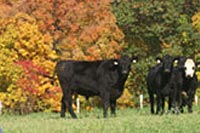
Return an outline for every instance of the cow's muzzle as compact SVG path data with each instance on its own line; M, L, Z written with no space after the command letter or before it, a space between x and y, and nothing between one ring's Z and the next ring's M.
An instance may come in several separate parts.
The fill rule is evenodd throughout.
M128 74L128 71L124 70L123 69L122 74Z
M164 72L166 73L170 73L170 69L165 69Z
M186 78L190 79L193 78L193 75L186 75Z

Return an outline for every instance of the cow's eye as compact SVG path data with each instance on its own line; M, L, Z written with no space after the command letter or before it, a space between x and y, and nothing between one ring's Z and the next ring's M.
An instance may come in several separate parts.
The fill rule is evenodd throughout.
M188 68L184 67L184 71L185 70Z
M195 68L196 67L192 67L193 71Z

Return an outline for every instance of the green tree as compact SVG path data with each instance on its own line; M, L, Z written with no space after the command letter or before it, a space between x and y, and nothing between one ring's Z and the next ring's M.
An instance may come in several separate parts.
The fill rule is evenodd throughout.
M200 5L199 1L193 0L171 0L167 1L155 0L114 0L112 3L113 8L113 12L117 18L117 22L119 26L125 34L125 52L131 55L134 54L138 54L141 60L135 68L140 71L134 74L134 78L131 76L129 80L134 79L134 84L138 84L135 86L133 85L132 87L135 92L145 91L141 89L146 87L145 82L146 84L145 78L149 69L154 63L154 58L157 56L161 56L164 54L177 55L196 56L199 52L200 46L199 48L200 42L199 33L195 30L192 24L192 16L200 9ZM198 27L196 23L196 27Z

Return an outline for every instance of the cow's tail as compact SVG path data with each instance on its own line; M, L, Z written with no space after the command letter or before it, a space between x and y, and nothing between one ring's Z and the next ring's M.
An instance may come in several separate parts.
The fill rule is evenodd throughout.
M57 71L56 71L56 66L54 70L52 77L51 77L51 84L54 85L56 79L55 77L57 73ZM56 65L57 66L57 65Z
M56 79L56 77L55 77L57 73L56 70L57 64L55 68L52 76L48 75L49 74L41 73L37 72L37 74L44 77L49 78L52 85L54 85L54 83ZM48 80L48 82L49 82L49 81ZM44 84L44 83L43 82L43 84Z

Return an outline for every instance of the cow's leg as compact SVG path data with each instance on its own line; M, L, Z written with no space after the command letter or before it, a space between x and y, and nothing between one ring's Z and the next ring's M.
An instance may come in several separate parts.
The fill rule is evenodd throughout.
M154 111L154 97L153 93L149 91L148 93L149 93L150 107L151 114L152 114L156 113ZM150 90L149 88L148 90Z
M75 114L73 109L72 106L72 95L70 93L66 95L66 98L64 102L65 102L69 112L72 117L73 118L77 118L76 114Z
M192 103L194 99L196 91L196 89L198 86L198 82L197 78L194 77L194 80L193 78L190 84L192 85L189 87L188 94L188 112L191 113L193 112L192 107Z
M116 100L110 100L111 115L114 116L116 116L115 107L116 109Z
M101 95L103 106L103 115L105 119L107 116L107 112L109 105L110 101L109 103L110 95L107 91L106 93L102 93Z
M161 99L162 104L161 102L162 107L161 105L162 109L161 115L162 114L163 114L165 110L164 108L165 104L165 100L164 95Z
M181 91L176 92L178 93L177 98L177 109L176 107L177 112L176 113L178 114L182 111L180 110L182 105L182 100Z
M161 102L160 103L161 99L161 97L158 93L156 99L157 103L157 107L156 114L159 114L160 110Z
M176 113L176 107L178 106L176 104L177 94L175 89L172 95L172 113Z
M150 100L151 112L152 114L156 113L154 111L154 96L152 95L150 95Z
M72 106L72 99L71 86L68 84L62 79L58 80L60 81L60 83L63 93L63 95L61 103L61 117L65 117L66 107L67 107L69 112L72 117L73 118L77 118L77 117L74 112Z
M61 105L61 117L65 117L66 107L66 105L64 101L64 96L62 96Z
M187 102L185 98L184 100L184 98L181 94L181 99L180 108L179 109L181 113L184 113L184 109L183 108Z
M169 96L168 101L168 113L171 112L172 103L172 99L171 96Z
M188 112L191 113L193 112L192 108L192 104L194 96L191 94L190 93L187 101L188 108Z

